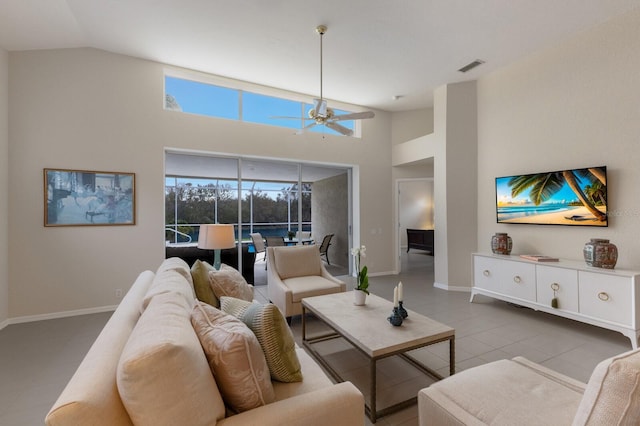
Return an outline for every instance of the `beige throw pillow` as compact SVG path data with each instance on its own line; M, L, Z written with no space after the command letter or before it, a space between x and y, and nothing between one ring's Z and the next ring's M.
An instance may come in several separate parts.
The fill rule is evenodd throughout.
M197 299L215 307L219 307L219 300L215 295L209 283L209 272L214 270L213 266L206 262L207 261L196 260L191 268L191 273L193 280L195 293Z
M191 313L191 321L206 355L210 367L226 405L233 411L238 413L262 406L273 402L275 398L268 367L261 346L252 331L240 320L204 303L198 302Z
M221 308L223 312L232 314L241 320L254 332L263 350L270 372L272 379L282 382L297 382L302 381L302 375L300 363L295 350L295 343L293 335L279 309L274 304L266 304L252 303L227 297L221 297Z
M253 287L249 285L239 271L225 264L222 264L220 270L213 269L209 271L209 283L212 290L216 297L219 299L223 296L233 297L251 302L253 299Z

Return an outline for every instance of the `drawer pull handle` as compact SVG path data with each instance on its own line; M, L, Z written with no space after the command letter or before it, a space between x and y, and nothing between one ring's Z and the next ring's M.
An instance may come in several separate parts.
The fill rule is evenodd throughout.
M513 281L516 283L520 283L521 281L521 277L516 275L515 277L514 275Z
M608 301L609 299L609 295L605 292L602 292L598 293L598 298L603 301Z
M490 272L489 270L485 270L484 269L483 274L485 277L489 277L490 276Z
M550 286L553 291L558 291L560 287L561 286L557 283L552 283L551 286Z

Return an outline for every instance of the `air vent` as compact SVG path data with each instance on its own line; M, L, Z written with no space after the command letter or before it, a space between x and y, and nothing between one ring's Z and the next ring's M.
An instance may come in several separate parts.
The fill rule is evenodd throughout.
M479 59L477 59L472 62L464 66L457 71L464 73L465 73L471 70L484 63L484 61Z

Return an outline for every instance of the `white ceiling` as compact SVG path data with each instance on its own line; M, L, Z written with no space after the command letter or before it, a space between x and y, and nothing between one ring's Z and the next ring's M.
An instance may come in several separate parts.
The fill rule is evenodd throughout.
M9 51L88 46L314 96L319 95L319 38L314 28L321 23L329 26L324 41L324 94L326 98L389 111L408 110L431 106L433 89L445 83L471 80L640 5L640 0L327 0L320 1L288 0L1 0L0 5L0 46ZM466 74L456 70L477 58L484 60L485 64Z

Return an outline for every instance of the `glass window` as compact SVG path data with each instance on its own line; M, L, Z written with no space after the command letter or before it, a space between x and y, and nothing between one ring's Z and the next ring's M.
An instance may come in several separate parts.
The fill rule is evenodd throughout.
M239 92L236 90L193 81L166 76L165 79L165 108L188 113L239 120Z
M300 130L313 122L308 119L311 104L278 97L264 95L170 76L165 76L165 109L183 112L263 124ZM311 127L309 131L334 135L342 134L323 125L316 125ZM338 123L345 127L355 131L355 120L345 120ZM348 111L333 109L336 115L348 114Z

